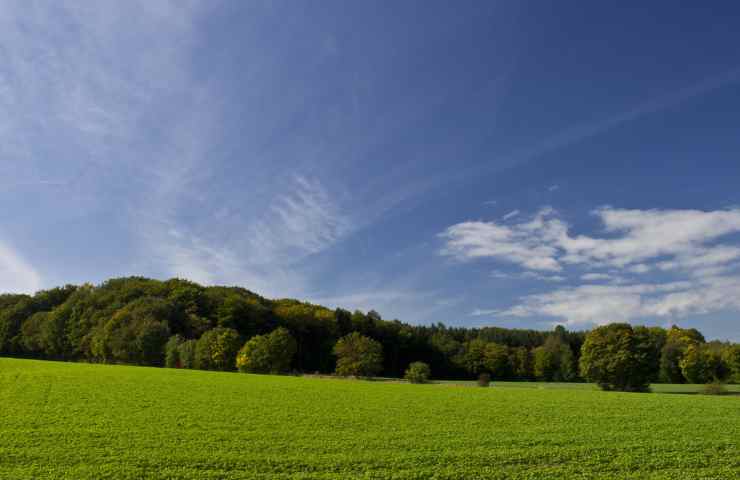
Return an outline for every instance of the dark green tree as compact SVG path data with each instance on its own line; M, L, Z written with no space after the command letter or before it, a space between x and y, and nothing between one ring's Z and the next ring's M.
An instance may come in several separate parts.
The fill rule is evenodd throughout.
M181 368L191 369L195 368L195 363L197 341L191 339L183 342L179 345L177 353Z
M713 382L724 382L731 374L731 367L727 364L723 355L723 344L694 343L688 346L680 362L681 371L688 382L703 384Z
M511 366L512 374L514 378L522 380L529 379L533 377L532 359L529 350L523 346L510 348L509 358L509 362Z
M488 342L480 338L475 338L463 344L462 348L456 360L458 364L470 373L476 375L483 372L491 373L487 369L486 350Z
M337 357L336 368L336 374L343 376L355 376L370 377L375 375L381 371L383 362L383 354L382 345L378 342L357 332L354 332L345 336L338 340L334 348L334 353Z
M178 334L170 337L165 346L165 366L168 368L182 368L182 363L180 359L180 347L184 341L184 338Z
M573 353L569 345L563 340L563 336L558 332L547 337L545 344L533 350L533 373L536 378L543 381L572 381L577 377L576 372Z
M661 350L659 377L662 382L667 383L684 383L685 379L680 364L684 354L689 346L706 342L704 338L696 329L683 329L674 325L667 331L664 345Z
M287 329L281 327L275 330L268 335L257 335L247 341L237 355L236 360L236 367L241 371L247 373L270 373L274 374L286 372L290 369L291 362L297 350L296 342Z
M485 370L495 379L509 378L511 369L509 361L509 354L507 346L491 342L486 345L484 353L485 360L484 365Z
M639 344L640 340L629 324L619 324L615 323L597 328L588 333L582 348L580 361L581 375L588 380L596 383L604 390L613 390L639 392L648 390L650 381L649 360L644 351L644 346Z

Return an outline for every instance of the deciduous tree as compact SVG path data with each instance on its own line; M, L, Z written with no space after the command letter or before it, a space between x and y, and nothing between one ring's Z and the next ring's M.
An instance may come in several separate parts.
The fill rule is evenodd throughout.
M359 376L370 377L375 375L381 371L383 360L383 353L381 344L374 340L357 332L354 332L339 339L334 348L334 353L337 357L336 370L337 374L343 376Z

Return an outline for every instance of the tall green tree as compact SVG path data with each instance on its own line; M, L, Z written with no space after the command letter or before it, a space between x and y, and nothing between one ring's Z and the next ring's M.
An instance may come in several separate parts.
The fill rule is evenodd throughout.
M257 335L248 340L237 354L236 365L239 370L246 373L270 373L274 374L286 372L290 369L291 362L297 350L296 342L287 329L281 327L266 335Z
M168 368L182 368L182 363L180 359L180 346L185 340L181 335L177 334L170 337L165 346L165 366Z
M383 354L382 345L378 342L357 332L354 332L345 336L338 340L334 348L334 353L337 357L336 368L336 374L343 376L353 376L370 377L376 375L381 371L383 362Z
M483 372L486 372L486 349L488 342L480 338L476 338L464 343L460 352L456 360L463 368L472 374L476 375Z
M673 325L666 333L665 342L661 350L659 378L663 383L683 383L686 381L681 368L680 363L689 346L704 343L706 339L695 329L683 329Z
M495 379L507 378L510 376L511 368L509 361L509 353L508 348L504 345L491 342L486 345L484 353L485 360L484 367L487 372Z
M513 377L521 380L533 378L532 360L530 351L525 346L518 346L520 347L515 347L510 350L509 360L511 367Z
M589 332L583 345L580 360L581 375L588 380L596 383L604 390L631 391L635 392L648 390L650 381L649 360L640 341L629 324L614 324L599 327Z
M726 380L731 374L731 367L727 364L723 355L723 344L694 343L689 345L680 361L680 365L683 375L688 382L703 384L713 382L721 382Z
M226 371L235 369L236 356L241 346L241 339L239 334L235 329L221 327L217 327L204 333L197 342L195 352L195 367L199 369L208 370L215 370Z
M563 340L564 336L557 332L547 337L545 344L533 350L533 373L536 378L543 381L571 381L575 379L577 375L574 362L574 356L570 346Z

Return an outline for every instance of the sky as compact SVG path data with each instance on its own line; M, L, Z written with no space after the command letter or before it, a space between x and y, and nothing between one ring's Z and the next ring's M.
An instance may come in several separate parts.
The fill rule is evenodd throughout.
M0 3L0 292L29 292L69 283L100 282L115 276L182 277L205 284L239 285L271 298L293 297L333 307L369 310L410 323L548 329L559 323L573 330L611 322L699 328L707 337L740 341L740 49L740 3L684 4L680 2L479 2L111 1L83 2L11 0Z

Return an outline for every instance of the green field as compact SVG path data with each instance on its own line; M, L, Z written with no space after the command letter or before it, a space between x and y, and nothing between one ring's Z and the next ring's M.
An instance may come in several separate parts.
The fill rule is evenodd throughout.
M426 385L251 375L197 371L0 359L0 479L164 478L376 478L380 479L475 478L623 478L724 479L740 478L740 398L733 396L670 395L607 393L584 388L523 388L506 384L487 389L445 385Z
M516 388L541 389L562 389L592 391L599 391L598 385L587 383L540 382L494 381L490 384L495 387ZM700 393L704 390L704 385L690 384L654 384L650 386L651 393L672 393L695 394ZM476 386L476 381L437 381L434 383L443 384L471 386ZM727 394L732 395L740 395L740 385L733 384L723 386Z

